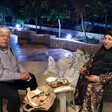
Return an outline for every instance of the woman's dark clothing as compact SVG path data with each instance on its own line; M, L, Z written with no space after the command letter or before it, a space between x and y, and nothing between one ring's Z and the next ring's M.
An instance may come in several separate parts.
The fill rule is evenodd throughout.
M18 91L18 89L25 90L29 87L32 89L30 90L32 90L36 89L37 85L36 79L35 78L33 74L29 73L31 77L31 80L29 81L17 80L13 82L0 82L0 96L3 98L9 99L8 100L7 108L8 112L19 112L20 106L20 101Z
M98 75L104 74L108 72L108 73L111 72L112 72L112 48L108 50L104 48L106 47L103 46L102 47L96 54L93 59L93 61L92 65L90 69L90 75L92 74L95 75L93 74L100 76Z
M87 67L87 71L86 74L84 75L80 75L78 82L76 91L75 96L78 94L78 98L77 96L76 100L80 105L81 103L81 107L80 112L99 112L100 103L103 95L103 88L104 84L112 79L112 74L111 76L112 68L112 48L108 50L107 50L103 45L91 60L90 58L90 62L88 62L85 66ZM85 75L95 75L99 76L101 81L102 82L98 83L90 82L87 78L86 80Z

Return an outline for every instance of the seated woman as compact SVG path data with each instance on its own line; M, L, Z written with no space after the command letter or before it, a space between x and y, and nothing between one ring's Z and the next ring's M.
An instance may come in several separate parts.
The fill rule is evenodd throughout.
M112 80L112 32L109 32L105 34L103 40L103 44L101 48L99 50L95 55L94 57L90 59L90 60L84 67L80 69L80 74L81 74L79 78L77 86L77 90L75 94L75 98L77 96L76 100L74 100L80 104L81 104L81 108L80 108L79 112L99 112L100 107L100 103L102 99L103 93L103 88L105 84L111 80Z

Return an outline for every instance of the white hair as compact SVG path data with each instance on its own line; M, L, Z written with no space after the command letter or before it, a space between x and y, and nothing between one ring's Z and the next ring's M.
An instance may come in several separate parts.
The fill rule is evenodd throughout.
M1 27L0 30L2 32L9 32L10 34L10 30L9 29L5 27Z

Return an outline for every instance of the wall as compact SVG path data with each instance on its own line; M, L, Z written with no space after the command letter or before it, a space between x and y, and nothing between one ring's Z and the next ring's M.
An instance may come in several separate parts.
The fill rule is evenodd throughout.
M83 37L84 35L84 33L79 31L71 30L65 29L61 29L61 33L66 34L71 34L74 38L75 36L79 37ZM93 38L97 39L102 40L102 39L104 35L102 34L90 33L86 32L86 33L89 38ZM57 28L48 27L44 26L37 26L38 29L46 30L54 32L59 32L59 29ZM28 24L24 24L24 27L27 28L34 28L35 30L36 26L34 25Z
M92 55L93 54L97 52L97 51L101 46L101 44L91 44L85 43L70 39L71 40L59 38L55 38L55 35L41 34L37 34L33 31L19 31L15 30L13 33L19 36L18 37L18 38L23 39L28 39L30 41L34 43L38 43L36 44L40 43L41 45L41 43L49 45L51 48L61 48L73 51L76 51L76 49L80 49L89 51Z

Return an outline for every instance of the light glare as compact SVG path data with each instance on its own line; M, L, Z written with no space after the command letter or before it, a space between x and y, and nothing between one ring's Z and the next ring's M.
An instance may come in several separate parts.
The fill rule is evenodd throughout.
M16 28L19 29L20 27L20 25L18 24L16 24Z
M72 37L71 33L70 35L69 33L67 36L67 39L71 39Z

